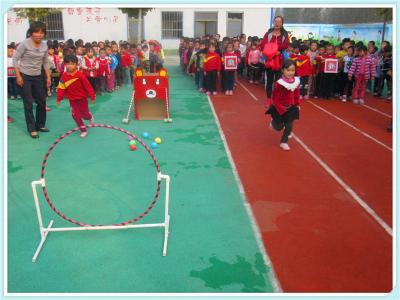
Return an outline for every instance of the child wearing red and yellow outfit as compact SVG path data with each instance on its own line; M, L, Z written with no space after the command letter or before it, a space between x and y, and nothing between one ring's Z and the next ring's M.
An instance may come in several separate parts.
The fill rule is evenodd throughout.
M204 62L204 67L205 83L207 94L208 95L212 94L215 95L217 94L216 89L217 74L220 75L221 67L221 58L219 54L215 52L215 48L216 49L214 44L210 44L209 49Z
M94 104L95 102L95 94L94 90L86 77L79 71L77 69L78 60L76 56L72 55L68 55L63 59L66 66L66 72L64 72L60 80L57 91L57 100L56 104L60 105L61 101L64 97L68 98L70 103L72 115L73 118L81 130L81 137L83 138L87 136L87 131L82 119L89 120L92 126L94 123L94 119L89 111L87 97L89 96Z

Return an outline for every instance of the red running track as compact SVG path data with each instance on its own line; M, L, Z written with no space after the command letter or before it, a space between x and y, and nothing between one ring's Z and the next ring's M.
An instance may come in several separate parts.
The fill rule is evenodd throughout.
M239 83L234 96L216 95L211 98L241 180L261 233L263 241L279 281L284 292L389 292L392 288L392 237L338 183L295 141L290 141L292 151L286 152L279 148L280 133L270 131L267 126L269 119L264 113L265 94L262 88L240 81L260 101L256 101ZM368 204L384 222L391 226L392 222L392 152L357 132L309 103L303 103L301 113L301 120L294 124L295 134L310 148ZM321 106L391 147L391 135L384 131L389 119L365 108L337 101L312 101ZM382 100L368 100L367 104L383 110Z

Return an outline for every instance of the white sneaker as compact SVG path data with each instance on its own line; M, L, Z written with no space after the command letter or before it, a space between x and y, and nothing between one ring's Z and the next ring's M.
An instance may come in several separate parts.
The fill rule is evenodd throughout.
M16 98L13 96L11 96L10 99L13 100Z
M288 144L286 143L280 143L280 147L284 150L286 151L290 150L290 148Z
M355 104L359 104L359 102L360 104L359 99L353 99L353 103Z
M359 104L363 105L364 104L364 100L363 99L359 99Z
M87 132L85 131L86 132L82 132L80 135L81 138L85 138L87 136Z
M347 96L345 95L343 96L342 97L342 102L347 102Z
M95 123L95 122L93 115L90 121L90 125L92 125L92 127Z

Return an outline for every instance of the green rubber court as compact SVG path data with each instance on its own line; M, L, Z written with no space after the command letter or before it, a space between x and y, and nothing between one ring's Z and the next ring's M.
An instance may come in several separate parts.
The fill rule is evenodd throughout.
M170 197L170 231L167 257L162 257L163 228L150 228L85 232L50 232L36 263L32 263L32 257L40 241L40 233L30 181L39 180L43 157L56 138L76 126L70 114L68 101L64 100L60 108L56 107L54 95L47 103L53 110L47 114L47 126L52 132L41 134L38 140L30 139L26 131L22 101L12 100L8 102L8 113L16 121L8 126L8 188L7 289L9 293L164 293L175 292L198 293L274 292L279 290L261 243L257 241L257 236L238 185L212 112L206 96L195 91L192 79L184 75L174 65L169 69L172 124L159 121L132 121L128 126L120 122L126 114L132 90L126 86L113 93L97 97L96 104L89 107L97 122L121 127L140 137L143 132L150 132L150 138L142 140L149 145L157 135L164 142L153 151L163 173L171 176ZM48 194L57 209L67 216L88 224L113 224L136 218L152 203L157 187L157 173L152 160L143 147L134 152L129 150L127 136L117 131L99 128L89 128L87 139L82 139L75 133L61 141L52 152L47 162L45 179ZM75 226L55 214L46 202L42 190L37 189L45 226L53 219L55 227ZM162 222L164 214L164 183L154 209L137 224Z

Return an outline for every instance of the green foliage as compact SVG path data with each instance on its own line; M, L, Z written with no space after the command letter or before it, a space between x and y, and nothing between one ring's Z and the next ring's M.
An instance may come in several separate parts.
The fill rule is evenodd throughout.
M37 21L41 20L42 21L47 19L46 17L51 13L60 12L60 9L54 8L15 8L13 9L16 13L18 17L28 18L29 22Z
M153 8L123 8L119 8L122 12L128 14L128 17L138 18L139 12L140 9L141 9L142 13L142 17L144 17L147 13L153 9Z

